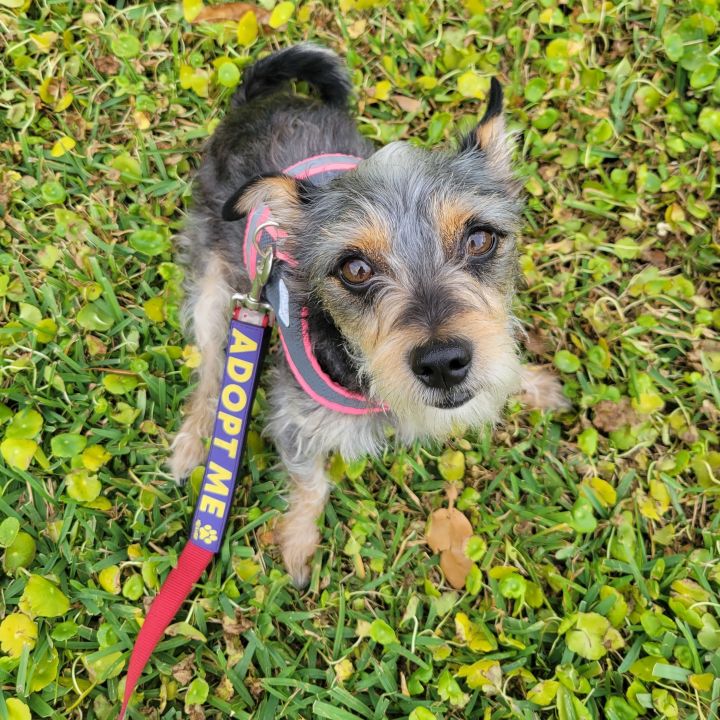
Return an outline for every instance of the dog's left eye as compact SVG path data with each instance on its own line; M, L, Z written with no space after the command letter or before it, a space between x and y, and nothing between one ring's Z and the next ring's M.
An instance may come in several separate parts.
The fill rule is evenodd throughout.
M340 273L344 281L348 284L355 286L360 286L365 284L373 277L374 273L373 269L367 261L359 257L352 257L345 260L340 267Z
M471 228L467 236L467 251L469 255L476 257L484 256L490 253L497 246L497 234L490 230L483 228Z

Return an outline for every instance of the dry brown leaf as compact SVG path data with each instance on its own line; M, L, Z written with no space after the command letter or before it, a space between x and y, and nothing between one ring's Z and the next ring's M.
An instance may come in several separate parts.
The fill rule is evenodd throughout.
M598 119L607 119L609 116L609 110L606 108L599 108L579 107L578 111L584 114L594 117Z
M348 34L351 39L356 39L364 34L367 28L367 21L364 19L359 19L348 26Z
M702 404L702 409L705 415L709 418L714 422L720 418L720 412L716 406L709 400L705 399Z
M458 590L463 587L468 573L472 567L472 561L466 556L464 551L468 538L473 534L472 527L469 521L460 511L452 507L435 510L431 515L426 534L426 541L434 552L440 552L441 556L440 565L449 584Z
M185 686L189 684L193 678L195 674L194 655L188 655L181 661L172 667L172 672L173 676L181 686Z
M525 345L526 349L530 352L537 355L544 355L550 348L548 340L540 331L533 330L528 332L526 336Z
M397 94L394 94L391 98L404 112L418 112L422 107L422 103L420 100Z
M466 578L472 567L473 563L465 554L463 549L451 548L441 554L440 566L444 573L447 580L452 587L456 589L461 589L464 587Z
M206 716L203 709L202 705L196 704L198 705L192 705L186 708L187 717L191 720L205 720Z
M629 399L623 398L617 402L606 400L600 401L593 409L594 413L592 424L598 429L608 433L618 429L626 425L632 425L638 421L638 416L632 408Z
M436 553L449 549L450 545L450 526L449 511L446 509L440 509L432 513L426 533L426 541L431 548Z
M232 683L226 675L224 675L220 682L216 687L213 693L227 702L233 698L235 691Z
M101 72L105 74L116 75L120 67L119 61L114 56L101 56L94 61L94 66Z
M241 661L245 653L243 644L241 638L238 636L225 636L225 654L227 658L227 667L231 668Z
M245 683L253 697L257 699L263 696L265 691L263 686L262 681L257 678L248 678Z
M400 674L400 681L401 691L402 695L406 697L410 697L410 694L407 685L405 674L402 671Z
M239 20L249 11L254 12L259 22L266 23L269 17L269 11L252 3L242 2L229 3L209 6L205 6L195 18L192 23L210 22L235 21Z
M556 164L550 165L543 165L538 168L538 172L545 182L549 182L555 179L560 171L560 166Z
M242 611L236 608L234 618L224 615L222 619L223 632L226 639L230 637L241 635L244 632L253 627L254 623L244 615Z
M429 526L426 533L426 540L434 552L440 552L462 544L464 540L472 535L472 526L465 516L459 510L453 509L438 509L431 514Z
M668 261L666 253L659 249L647 248L641 254L642 258L656 267L662 269L668 268Z

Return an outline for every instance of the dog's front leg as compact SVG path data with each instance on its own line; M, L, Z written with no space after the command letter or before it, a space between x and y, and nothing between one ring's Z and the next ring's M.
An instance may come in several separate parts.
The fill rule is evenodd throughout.
M177 482L182 482L196 466L203 462L206 454L203 439L211 436L224 364L224 347L227 336L232 294L232 279L227 265L219 256L212 254L202 272L193 278L189 286L183 311L188 328L201 354L201 364L197 371L198 383L186 407L183 422L172 443L172 453L168 463L171 471Z
M290 475L290 484L288 500L289 506L287 511L280 521L275 533L276 540L281 550L284 563L296 586L300 588L308 584L310 573L309 561L318 545L320 538L318 520L329 497L330 485L324 469L324 457L317 457L300 464L285 461Z

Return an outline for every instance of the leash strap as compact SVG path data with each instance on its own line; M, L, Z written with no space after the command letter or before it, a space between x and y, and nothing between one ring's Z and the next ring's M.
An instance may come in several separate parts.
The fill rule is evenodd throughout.
M149 610L134 645L129 662L119 720L123 720L130 700L145 666L168 626L215 554L219 551L228 517L243 454L251 411L270 330L267 313L238 307L230 324L226 361L213 434L203 480L193 519L190 538L179 557L177 566L170 572Z

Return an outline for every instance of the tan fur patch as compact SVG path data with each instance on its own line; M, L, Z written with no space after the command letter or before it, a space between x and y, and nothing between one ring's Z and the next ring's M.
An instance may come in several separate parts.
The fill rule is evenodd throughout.
M383 258L390 252L390 240L388 231L381 223L370 220L357 227L356 235L353 238L353 243L361 253L369 259L381 264Z
M246 214L259 205L264 204L269 206L275 220L285 227L291 227L298 212L298 198L297 185L294 179L288 176L279 176L263 179L254 184L238 198L234 208L241 214Z
M521 401L530 408L560 410L566 410L572 407L562 391L562 384L554 373L548 368L535 365L523 365L521 373Z
M512 175L511 170L511 153L513 145L510 135L506 132L504 117L500 115L480 124L476 130L476 134L478 145L486 154L488 164L491 171L509 179ZM518 182L509 182L507 189L510 194L516 196L522 186Z
M375 315L375 322L365 322L354 336L368 361L368 369L375 387L380 390L393 407L412 402L412 398L417 396L417 382L408 363L408 358L413 349L427 342L431 339L422 329L413 327L393 327L394 320L405 303L401 293L394 293L384 298ZM505 362L508 356L514 354L514 339L510 330L509 316L503 296L487 288L478 289L476 283L458 286L455 290L466 309L435 330L432 339L466 338L472 343L475 360L473 373L478 380L493 379L496 374L492 368Z
M495 318L505 321L507 318L507 299L505 295L490 287L483 285L476 281L472 281L464 283L458 283L454 289L456 295L468 310L477 310L478 312L488 314Z
M375 376L399 383L403 382L404 377L410 378L409 373L408 356L413 349L427 341L427 335L419 329L411 328L405 328L388 335L385 339L375 350L371 362L372 371Z
M385 296L375 312L371 314L366 314L356 323L350 329L353 339L364 355L370 357L376 348L380 344L391 335L391 329L395 323L400 311L408 300L403 293L395 291Z
M466 225L473 215L473 210L465 203L456 199L443 199L439 200L435 203L434 212L435 221L442 244L448 254L454 249L457 242Z
M477 126L476 133L477 141L480 148L485 149L502 140L505 129L504 119L502 115L498 115L485 122Z
M498 317L486 312L474 311L460 317L447 327L448 337L467 337L473 344L473 349L475 372L479 372L484 375L492 375L495 367L500 363L514 345L514 339L509 331L507 318Z
M354 248L374 263L375 267L382 270L386 267L386 259L391 250L391 233L384 218L371 206L364 207L362 215L353 218L339 225L333 225L332 229L322 230L329 243L336 243L338 237L342 237L348 248Z

